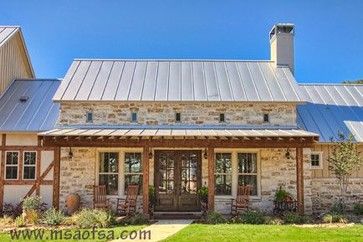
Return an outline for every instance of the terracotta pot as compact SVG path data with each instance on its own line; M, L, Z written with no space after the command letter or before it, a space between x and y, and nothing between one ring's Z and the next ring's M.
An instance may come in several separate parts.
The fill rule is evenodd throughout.
M80 197L79 195L75 193L76 194L69 194L66 198L66 204L67 214L70 215L74 214L75 212L79 210L80 206Z

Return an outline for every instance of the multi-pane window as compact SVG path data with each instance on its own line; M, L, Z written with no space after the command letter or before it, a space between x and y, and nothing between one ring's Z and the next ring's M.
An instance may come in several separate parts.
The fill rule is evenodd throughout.
M23 167L23 179L28 179L32 180L35 179L36 175L36 152L30 152L26 151L28 152L24 152L23 159L24 160Z
M140 152L129 152L125 153L124 167L125 179L125 193L127 193L127 189L128 185L139 185L139 192L141 191L142 183L142 160L141 158L142 156Z
M232 157L231 153L216 153L215 162L215 194L218 195L231 195L232 179Z
M107 195L117 195L118 193L118 174L119 158L118 160L119 154L116 152L102 152L101 154L100 152L99 173L99 185L105 185L106 187Z
M321 153L313 153L310 155L311 161L311 168L322 168L321 155Z
M18 179L18 172L19 156L19 152L6 152L6 156L5 171L5 178L10 180L14 179Z
M256 196L258 195L257 180L257 170L258 172L257 163L257 154L255 153L238 153L238 184L241 185L250 185L251 187L251 195Z

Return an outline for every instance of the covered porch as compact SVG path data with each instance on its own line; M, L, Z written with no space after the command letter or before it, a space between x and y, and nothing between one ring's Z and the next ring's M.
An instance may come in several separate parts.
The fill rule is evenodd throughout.
M140 164L140 180L143 213L149 214L149 186L154 186L157 194L158 202L156 209L163 211L188 211L200 209L195 192L202 186L208 186L208 209L226 212L230 210L230 200L235 197L238 184L249 184L253 185L252 203L255 208L268 209L272 206L273 193L280 186L285 186L297 199L299 212L304 213L304 150L312 146L319 139L316 134L294 128L246 129L235 128L231 129L212 128L208 129L174 128L129 128L99 129L98 128L78 128L56 129L40 134L39 139L41 145L49 147L61 147L61 166L59 179L77 169L80 163L87 164L93 168L86 173L93 173L89 180L93 180L93 184L79 184L85 187L98 184L101 176L98 170L100 155L104 152L112 152L119 157L120 165L125 167L127 156L130 152L139 154ZM116 173L118 189L117 196L124 196L129 173L120 168L120 173ZM60 203L64 198L65 193L71 190L72 185L67 189L60 189ZM82 180L82 174L74 175L70 180L78 177ZM75 158L70 157L66 157L71 151ZM83 152L82 156L77 157L78 151ZM68 167L66 163L73 164Z

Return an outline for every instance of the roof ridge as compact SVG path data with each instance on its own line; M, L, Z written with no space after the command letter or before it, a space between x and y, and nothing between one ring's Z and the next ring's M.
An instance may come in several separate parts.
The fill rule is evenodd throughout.
M363 86L363 84L347 83L298 83L299 86Z
M20 78L18 79L13 80L15 81L62 81L62 79L58 78Z
M103 58L74 58L73 62L74 61L166 61L164 62L171 61L178 61L182 62L186 61L205 62L274 62L270 60L251 60L231 59L188 59L179 58L181 59L175 58L169 58L171 59L163 58L144 58L146 59L140 58L134 58L136 59L130 58L113 58L115 59L109 58L111 59Z

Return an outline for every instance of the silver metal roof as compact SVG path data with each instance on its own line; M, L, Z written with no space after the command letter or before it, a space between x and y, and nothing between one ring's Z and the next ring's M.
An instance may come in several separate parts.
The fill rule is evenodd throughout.
M48 130L53 128L58 117L59 111L59 104L53 102L52 98L54 94L59 86L60 82L59 80L43 80L35 79L33 80L15 80L0 98L0 132L35 132Z
M306 130L320 134L320 142L329 142L338 138L338 133L343 133L346 137L352 134L357 142L363 142L363 85L340 85L318 84L316 85L300 85L302 94L307 98L308 103L303 105L298 105L298 123L300 127Z
M110 128L92 129L82 128L84 129L79 129L65 128L55 129L41 133L39 135L48 136L115 136L138 137L146 137L150 136L157 137L173 136L186 137L202 136L235 137L317 137L317 134L303 130L295 129L249 129L251 130L243 129L195 129L180 128L176 127L176 128L163 129L145 128L135 128L131 129L127 128L115 129Z
M271 61L233 61L201 60L95 60L75 60L72 64L54 97L54 101L235 101L300 102L305 100L298 94L299 88L293 76L288 67L275 67Z

